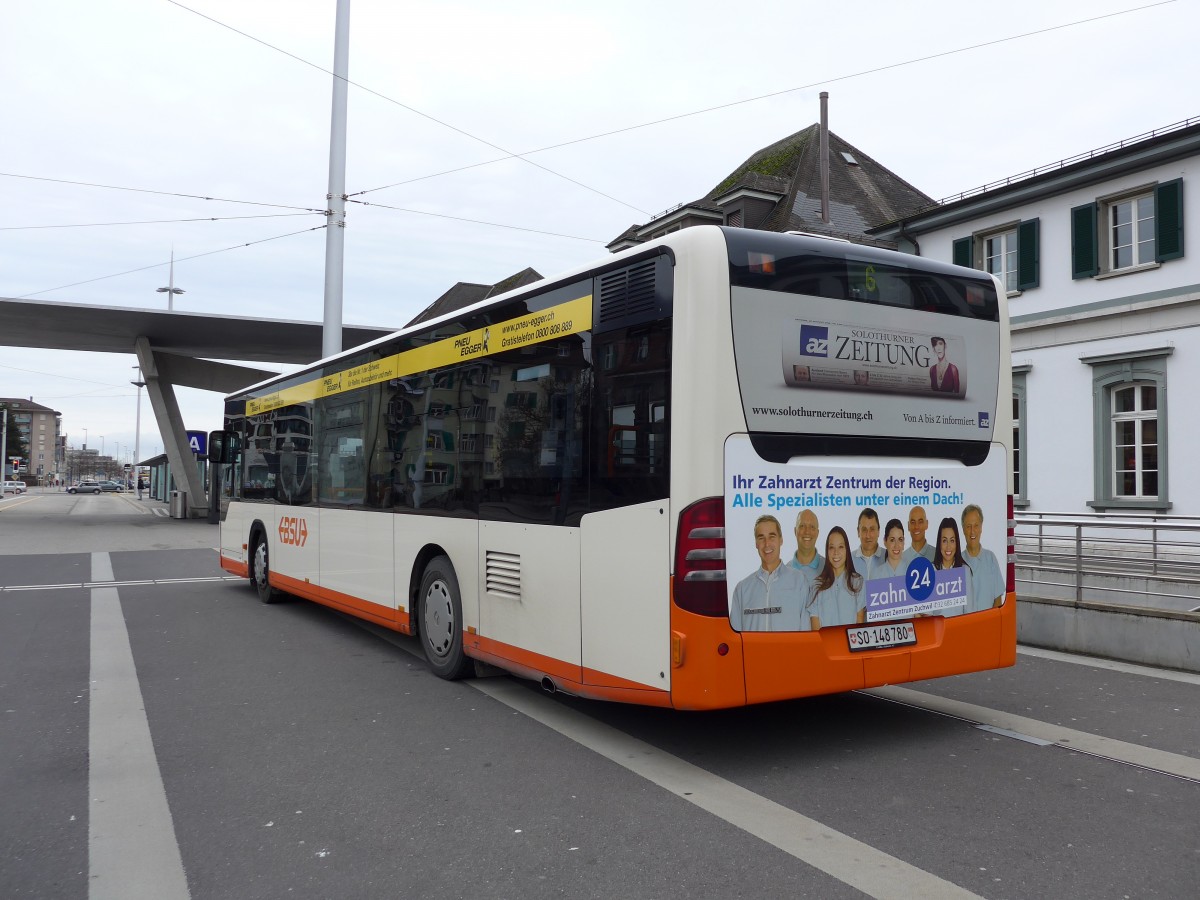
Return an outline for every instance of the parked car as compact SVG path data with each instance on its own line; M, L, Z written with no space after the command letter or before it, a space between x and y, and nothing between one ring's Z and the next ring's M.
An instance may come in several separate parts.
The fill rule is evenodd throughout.
M119 492L125 489L122 482L113 480L109 480L100 482L101 489L104 491L112 491Z
M27 488L26 484L21 481L4 481L0 489L0 493L14 492L20 494L25 492Z
M67 488L68 493L84 493L88 492L98 494L105 490L101 482L84 480Z

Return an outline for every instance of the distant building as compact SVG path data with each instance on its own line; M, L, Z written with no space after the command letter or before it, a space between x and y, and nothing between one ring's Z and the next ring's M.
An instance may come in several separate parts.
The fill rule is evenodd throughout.
M61 413L37 403L30 399L0 397L0 407L7 407L9 416L15 423L29 453L22 461L22 474L37 476L47 476L60 471L63 454L61 431ZM15 447L8 446L6 454L10 459L18 455ZM11 472L7 458L4 462L4 472Z
M869 228L935 205L934 200L831 131L829 135L829 221L823 223L820 154L820 124L814 124L753 153L702 198L673 207L645 223L632 225L606 246L613 253L683 228L707 223L780 232L801 231L840 237L861 243L893 247L895 242L869 234Z
M410 321L406 327L437 318L447 313L466 307L483 300L543 279L542 275L532 268L527 268L508 277L493 285L488 285L460 282L452 287Z
M1007 287L1011 315L1015 469L1017 506L1044 511L1078 513L1104 509L1200 515L1200 488L1188 452L1200 443L1200 418L1194 414L1194 386L1200 382L1200 250L1188 250L1183 223L1200 212L1200 119L1191 119L952 197L924 211L895 218L869 232L909 252L994 272Z

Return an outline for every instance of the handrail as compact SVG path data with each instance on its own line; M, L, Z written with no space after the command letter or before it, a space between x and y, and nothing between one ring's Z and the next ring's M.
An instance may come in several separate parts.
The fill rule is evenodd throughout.
M1015 547L1017 566L1037 572L1058 573L1072 579L1070 585L1060 581L1040 580L1036 582L1051 587L1072 587L1076 603L1083 600L1085 576L1092 580L1087 590L1138 597L1137 605L1152 605L1156 596L1163 601L1157 607L1200 609L1200 517L1135 513L1082 513L1034 512L1014 516ZM1115 586L1101 582L1106 579L1134 579L1138 578L1155 579L1161 587L1156 590L1140 590L1128 585ZM1166 585L1181 587L1182 592L1165 590Z

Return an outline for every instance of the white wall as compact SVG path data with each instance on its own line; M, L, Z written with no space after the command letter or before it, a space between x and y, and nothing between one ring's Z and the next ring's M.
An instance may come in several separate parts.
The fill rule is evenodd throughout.
M1034 217L1040 220L1040 287L1010 295L1010 315L1018 320L1013 329L1013 366L1032 366L1025 378L1027 403L1024 445L1029 510L1086 513L1094 493L1092 367L1080 361L1081 357L1173 346L1167 361L1167 485L1172 514L1200 515L1200 484L1189 448L1200 445L1200 418L1194 411L1200 403L1200 206L1200 157L1192 157L1027 203L950 227L918 234L922 256L951 261L953 240ZM1105 196L1182 177L1184 181L1185 256L1153 268L1110 277L1071 279L1071 209ZM1078 309L1092 304L1104 304L1097 310Z

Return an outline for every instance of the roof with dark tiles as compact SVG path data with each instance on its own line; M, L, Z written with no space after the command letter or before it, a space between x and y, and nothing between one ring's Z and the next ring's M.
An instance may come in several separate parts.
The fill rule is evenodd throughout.
M820 125L814 124L755 152L697 201L682 204L682 208L708 211L722 208L717 201L743 188L754 192L781 195L765 219L752 226L771 231L803 231L829 234L878 244L865 230L935 204L934 200L833 132L829 133L830 222L821 222ZM654 221L630 227L608 246L623 245L643 239ZM669 211L677 215L680 206Z
M460 282L452 287L407 323L406 327L437 318L445 314L471 305L479 301L543 279L542 275L532 268L527 268L491 285Z

